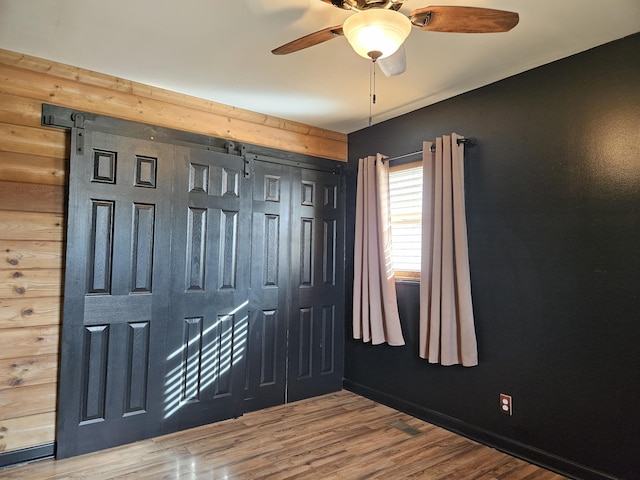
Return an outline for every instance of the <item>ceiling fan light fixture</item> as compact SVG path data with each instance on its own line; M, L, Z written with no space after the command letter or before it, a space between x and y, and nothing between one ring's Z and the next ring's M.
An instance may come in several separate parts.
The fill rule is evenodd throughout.
M343 31L348 41L357 54L365 58L376 60L380 58L385 58L395 53L407 38L411 30L411 22L406 16L399 12L394 10L378 8L371 8L357 13L347 18L343 25Z

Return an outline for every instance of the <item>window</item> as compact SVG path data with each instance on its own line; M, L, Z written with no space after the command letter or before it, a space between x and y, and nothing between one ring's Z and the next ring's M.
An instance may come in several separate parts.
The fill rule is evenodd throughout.
M396 278L405 279L419 279L421 264L421 230L422 196L422 163L411 162L413 163L390 167L389 180L391 228L393 251L393 259Z

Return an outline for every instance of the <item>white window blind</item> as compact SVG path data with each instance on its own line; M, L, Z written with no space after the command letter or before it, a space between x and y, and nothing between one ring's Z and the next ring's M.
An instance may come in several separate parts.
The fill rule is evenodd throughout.
M409 277L418 278L421 266L421 226L422 192L422 163L413 164L390 168L389 176L390 208L394 268L396 272L396 277Z

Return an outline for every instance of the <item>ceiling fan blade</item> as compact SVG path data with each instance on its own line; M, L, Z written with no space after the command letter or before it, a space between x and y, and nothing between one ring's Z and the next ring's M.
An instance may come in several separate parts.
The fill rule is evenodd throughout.
M377 60L378 65L386 77L390 77L399 75L405 72L407 67L406 55L404 45L401 45L399 49L393 54L388 57Z
M459 33L484 33L505 32L510 30L518 24L519 20L518 13L492 9L472 7L448 6L432 6L415 10L408 16L415 27L428 31Z
M292 53L330 40L338 36L343 36L343 30L341 25L338 26L330 27L310 34L295 40L272 50L272 53L276 55L283 55Z

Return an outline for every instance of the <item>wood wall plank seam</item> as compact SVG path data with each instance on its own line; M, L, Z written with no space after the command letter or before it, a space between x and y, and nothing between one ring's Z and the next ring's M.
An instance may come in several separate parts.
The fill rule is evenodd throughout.
M33 446L34 444L39 445L49 443L55 441L55 412L46 412L10 419L0 420L0 431L2 431L2 435L0 439L0 452L5 452L22 449Z
M0 391L0 421L2 421L27 416L52 412L56 411L57 389L57 382L44 384L34 385Z
M17 269L13 270L4 270L0 271L0 298L6 299L13 298L49 297L54 296L62 291L63 279L63 271L60 269Z
M35 327L42 326L60 325L62 312L62 297L60 292L58 296L50 297L0 299L0 329L9 328Z
M0 240L0 270L49 269L63 269L64 263L64 242L29 240Z
M58 354L47 354L13 358L0 360L0 390L20 388L24 386L52 383L56 383L57 379Z
M65 186L67 178L66 173L68 162L68 158L36 155L25 153L6 151L0 150L0 181L30 183L45 185L52 185Z
M27 212L0 211L0 239L5 240L45 240L61 242L64 237L65 219L63 214L55 213Z
M63 186L18 182L6 182L0 180L0 210L6 210L32 212L65 213L65 189Z
M57 354L59 347L59 335L60 327L57 325L49 326L23 327L3 329L0 338L0 360L10 358L22 357L38 355Z
M40 127L30 127L19 125L4 123L0 123L0 150L26 154L33 154L43 156L50 156L64 158L69 158L68 132L63 130Z

